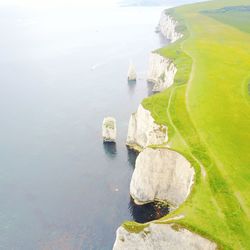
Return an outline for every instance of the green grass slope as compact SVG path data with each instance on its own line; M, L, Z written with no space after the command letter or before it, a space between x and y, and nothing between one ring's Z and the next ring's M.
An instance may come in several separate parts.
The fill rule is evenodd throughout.
M179 28L185 35L181 40L157 51L162 55L172 59L178 69L174 85L165 91L144 100L142 105L150 111L158 124L166 124L169 128L170 147L186 156L192 163L196 171L196 178L192 193L186 202L174 213L162 218L162 222L167 219L179 214L185 215L184 219L178 220L178 224L217 242L221 249L250 249L250 130L250 99L249 95L250 75L250 19L249 0L221 0L183 6L167 11L179 21Z

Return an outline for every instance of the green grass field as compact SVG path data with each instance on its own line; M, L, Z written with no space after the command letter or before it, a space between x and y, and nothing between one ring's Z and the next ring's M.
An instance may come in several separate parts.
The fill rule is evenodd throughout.
M196 171L196 180L191 194L187 201L177 210L162 219L162 221L180 214L186 215L183 219L178 220L178 224L215 241L221 249L250 249L250 86L250 0L220 0L184 6L167 11L179 21L179 28L185 35L181 40L157 51L162 55L172 59L178 69L174 85L165 91L144 100L143 105L146 109L150 110L157 123L167 125L169 129L169 135L171 148L182 153L185 157L191 161ZM133 229L134 224L125 223L125 227Z

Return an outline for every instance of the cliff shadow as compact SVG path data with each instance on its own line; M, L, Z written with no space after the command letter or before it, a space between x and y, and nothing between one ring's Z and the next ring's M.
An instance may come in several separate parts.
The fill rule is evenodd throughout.
M159 41L161 46L165 46L170 43L170 40L163 36L163 34L159 32L158 35L159 33Z
M147 81L147 84L148 96L152 96L155 92L153 92L154 83L150 82Z
M153 202L152 202L142 205L137 205L134 201L132 197L130 197L129 208L131 215L136 222L140 223L144 223L152 221L161 218L169 213L169 206L162 202L157 202L159 201Z
M139 154L140 153L127 147L127 160L129 164L132 168L135 168L135 164L137 157Z
M129 92L130 94L134 94L136 86L136 81L134 80L128 80L128 86Z
M105 154L110 158L115 158L117 154L117 150L116 143L114 142L103 142L103 146Z

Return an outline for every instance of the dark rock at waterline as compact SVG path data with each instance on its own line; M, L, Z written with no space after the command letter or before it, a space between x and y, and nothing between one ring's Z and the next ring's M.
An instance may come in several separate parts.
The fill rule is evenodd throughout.
M142 205L137 205L134 201L132 197L130 198L129 209L131 214L134 220L139 223L144 223L149 222L154 220L159 219L169 213L169 206L165 203L156 201Z

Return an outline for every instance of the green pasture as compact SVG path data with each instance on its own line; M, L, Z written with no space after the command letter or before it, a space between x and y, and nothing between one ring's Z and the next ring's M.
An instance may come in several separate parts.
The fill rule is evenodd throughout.
M250 249L250 94L250 0L218 0L179 7L166 11L179 21L179 29L184 33L184 37L175 43L156 51L166 57L171 59L178 69L174 85L163 92L143 100L143 106L151 112L157 123L167 125L169 129L169 141L171 148L181 153L191 161L196 171L196 178L192 193L184 204L173 213L163 218L159 222L180 214L185 215L183 219L177 221L179 225L183 226L208 238L215 241L221 249ZM125 223L126 229L136 227L136 232L141 225Z

